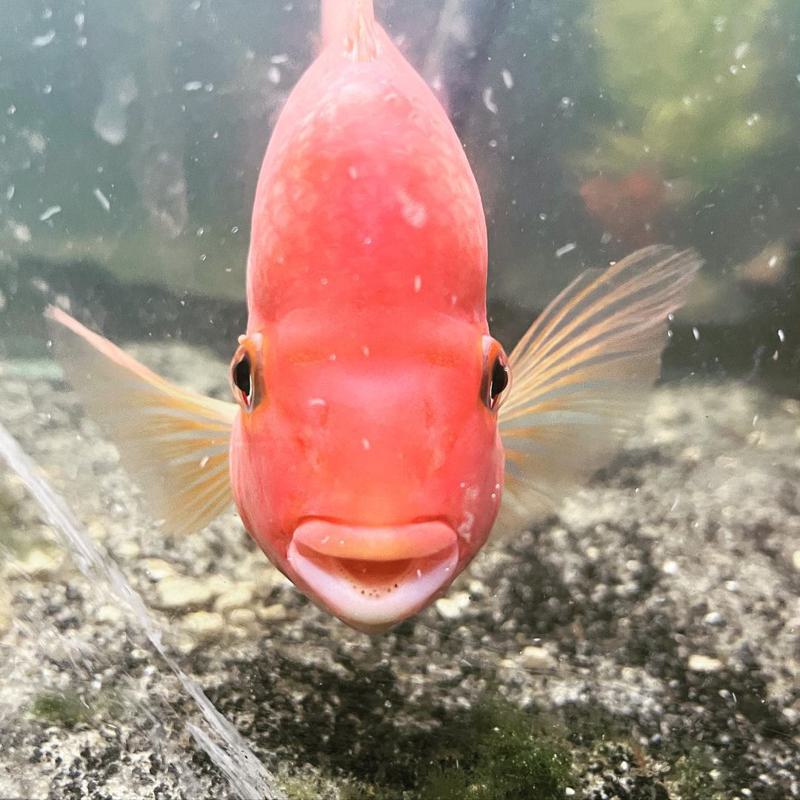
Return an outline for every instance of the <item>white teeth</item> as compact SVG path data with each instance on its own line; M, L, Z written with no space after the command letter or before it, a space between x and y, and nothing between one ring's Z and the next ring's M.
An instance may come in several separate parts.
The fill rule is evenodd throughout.
M429 558L412 561L402 575L387 582L386 586L376 586L371 583L360 584L354 576L338 567L338 559L305 555L292 540L287 551L288 561L309 594L353 627L369 630L379 630L395 624L417 612L450 580L458 560L458 546L454 545L443 552L441 558Z

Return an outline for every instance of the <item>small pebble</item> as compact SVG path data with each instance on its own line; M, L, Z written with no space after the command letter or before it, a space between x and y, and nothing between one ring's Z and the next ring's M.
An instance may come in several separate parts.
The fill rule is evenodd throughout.
M448 620L454 620L459 618L465 608L469 605L470 601L469 595L464 592L456 592L450 597L444 597L435 602L435 607L440 616Z
M792 557L792 561L793 567L795 571L800 572L800 549L793 551Z
M275 622L285 620L288 616L286 608L282 604L279 603L257 608L256 612L257 618L263 622Z
M215 612L197 611L186 615L182 621L182 627L185 632L196 639L205 640L213 639L219 637L223 633L224 627L224 620L221 614Z
M106 623L115 623L120 621L123 617L123 613L117 606L109 604L104 604L97 609L96 618L99 622Z
M10 592L6 589L4 585L0 584L0 637L9 630L13 617L11 606L11 597Z
M184 576L174 575L163 578L157 585L157 597L156 604L160 607L166 609L179 609L204 605L210 602L213 597L213 592L205 581Z
M725 621L721 613L717 611L711 611L704 616L703 621L705 624L713 626L719 626L724 625Z
M252 604L255 590L255 585L250 582L242 582L235 585L217 597L214 605L214 609L219 612L225 614L236 609L244 609Z
M169 576L175 575L175 569L170 563L158 558L147 558L141 562L146 574L153 582L157 582Z
M245 628L252 626L256 621L256 614L252 609L246 608L234 608L229 615L229 620L233 625Z
M25 556L16 563L17 568L22 572L33 577L41 579L53 577L59 569L62 562L62 554L56 555L47 550L36 547L28 552Z
M545 648L537 646L526 646L522 651L519 658L519 663L526 669L536 671L553 671L556 667L556 661Z
M691 654L688 659L688 667L690 671L701 673L711 673L720 671L724 666L722 662L716 658L705 656L701 654Z
M141 549L138 543L131 540L121 542L114 553L119 557L126 560L133 560L138 558L141 553Z

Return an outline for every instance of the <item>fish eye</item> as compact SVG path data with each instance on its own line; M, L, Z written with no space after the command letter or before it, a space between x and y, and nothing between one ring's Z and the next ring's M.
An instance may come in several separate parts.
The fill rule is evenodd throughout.
M235 386L239 389L243 396L249 400L252 395L251 366L249 355L245 354L233 367L232 379Z
M481 396L484 403L491 411L496 411L504 398L510 383L510 373L507 358L501 345L494 338L486 336L484 340L484 367Z
M245 410L249 411L253 409L259 400L258 383L256 374L257 354L256 349L259 343L253 338L242 336L240 340L240 344L233 358L231 365L230 378L231 386L235 399Z

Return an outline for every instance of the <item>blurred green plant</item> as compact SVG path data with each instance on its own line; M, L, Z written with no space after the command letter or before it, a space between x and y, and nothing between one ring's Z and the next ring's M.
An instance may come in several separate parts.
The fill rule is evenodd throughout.
M572 773L571 760L567 746L551 726L500 699L490 699L474 708L466 717L462 726L446 729L447 741L443 742L443 758L423 779L419 795L424 800L552 800L563 798Z
M787 61L797 60L786 31L797 21L796 0L653 0L589 0L587 23L595 35L600 87L611 101L613 118L595 126L595 147L578 157L580 171L625 175L644 164L657 164L665 177L689 178L701 187L740 171L745 161L793 141L797 106L781 102L782 85L789 90L796 77Z

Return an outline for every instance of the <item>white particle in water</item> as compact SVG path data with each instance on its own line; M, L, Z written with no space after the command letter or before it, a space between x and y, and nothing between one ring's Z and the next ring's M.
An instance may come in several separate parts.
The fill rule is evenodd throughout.
M778 329L777 332L778 337L781 342L781 343L785 342L785 333L782 329Z
M12 234L16 240L22 243L27 243L31 241L31 232L28 226L22 223L17 223L10 220L9 224L12 230Z
M6 192L6 199L9 201L13 199L15 192L15 185L11 184L8 188Z
M752 127L759 123L761 119L760 114L754 113L747 117L746 123L748 127Z
M493 90L491 86L487 86L482 93L482 97L484 105L490 113L497 114L499 109L493 99Z
M38 48L46 46L50 44L55 38L56 34L55 30L49 30L48 32L42 35L34 37L32 41L32 46Z
M509 90L513 88L514 82L513 77L511 73L508 69L502 69L501 74L505 87Z
M44 222L50 219L62 211L62 207L59 205L54 205L47 208L39 217L40 221Z
M93 193L98 202L103 208L107 213L110 209L111 205L108 197L104 194L100 188L94 187Z
M281 72L279 68L275 65L271 65L267 71L267 77L270 82L275 85L279 84L281 79Z
M276 54L270 57L270 63L277 65L287 63L289 59L288 54L284 53L279 53L281 54Z
M183 89L188 92L193 92L201 90L203 87L203 83L200 81L189 81L183 84Z
M696 341L699 341L700 337L700 333L698 329L698 328L693 326L692 331L693 336Z
M741 61L748 52L750 47L750 42L740 42L736 47L734 51L734 59L737 61Z
M571 242L562 246L555 251L556 258L560 258L576 249L577 245L575 242Z

